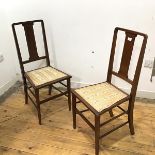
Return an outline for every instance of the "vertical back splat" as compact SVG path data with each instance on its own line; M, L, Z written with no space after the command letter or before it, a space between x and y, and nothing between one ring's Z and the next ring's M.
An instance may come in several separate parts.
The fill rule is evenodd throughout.
M33 61L38 59L39 57L37 51L36 43L35 38L33 26L33 22L27 22L22 24L24 28L26 38L29 54L30 58L29 56L29 60Z
M124 45L122 57L120 67L118 74L119 74L125 78L128 78L128 73L131 57L132 53L135 40L136 36L137 36L136 34L132 34L128 32L126 32L126 36Z

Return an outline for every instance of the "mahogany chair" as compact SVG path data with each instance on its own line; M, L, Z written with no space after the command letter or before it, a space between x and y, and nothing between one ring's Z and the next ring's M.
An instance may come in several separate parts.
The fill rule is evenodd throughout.
M70 84L70 80L71 76L65 73L50 66L50 62L47 43L46 38L45 29L43 20L33 20L35 21L30 21L14 23L12 24L12 28L16 47L19 60L20 67L23 80L25 97L25 101L26 105L28 102L28 98L30 99L36 108L38 113L39 124L41 124L41 114L40 105L50 100L54 99L63 95L66 95L68 98L68 102L69 110L71 110L71 101ZM23 32L25 32L25 34L29 55L29 59L24 61L19 44L19 39L17 36L17 27L23 27ZM34 26L36 24L40 24L41 28L43 45L44 45L45 55L43 56L39 56L35 37ZM46 60L46 66L44 67L29 71L25 71L25 64L31 63L35 61L42 60L42 59ZM49 87L49 93L50 97L48 97L45 99L40 100L40 95L39 93L41 88L45 88L43 87ZM57 88L57 87L53 85L58 83L62 85L68 89L64 91L63 91ZM61 93L51 96L51 91L53 87L54 88L58 91ZM64 83L65 80L67 84ZM31 95L29 93L30 91Z
M75 130L76 126L76 114L79 114L83 119L95 132L95 154L98 155L99 153L99 140L119 128L129 123L129 128L132 135L134 134L133 117L133 112L136 93L140 74L144 55L145 50L147 41L147 35L145 34L122 28L117 27L116 29L115 27L112 45L110 58L108 72L107 77L107 81L105 82L76 89L72 90L72 100L73 122L73 127ZM135 40L139 35L142 39L142 44L136 67L135 74L134 72L134 77L132 80L128 78L128 73L132 54ZM121 61L119 71L114 71L114 69L113 65L115 56L115 52L117 41L118 32L124 33L125 35L124 48L123 48ZM125 114L128 115L128 120L120 125L119 125L107 132L102 135L100 135L100 128L117 118ZM125 81L131 85L131 90L130 94L128 94L123 91L112 84L112 76L116 76L120 79ZM90 111L94 114L95 120L94 126L86 117L83 113L87 111ZM105 113L105 112L109 112L111 114L111 118L110 119L106 121L101 123L100 120L101 115ZM119 114L115 116L114 116L112 111L114 108L118 108L123 112ZM121 104L125 102L126 105L126 101L130 101L129 102L127 110L123 109L122 105ZM77 103L83 105L87 108L84 110L79 110L78 106L77 108Z

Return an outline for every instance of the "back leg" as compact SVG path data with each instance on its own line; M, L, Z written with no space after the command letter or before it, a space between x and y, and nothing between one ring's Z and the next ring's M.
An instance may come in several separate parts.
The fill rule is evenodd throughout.
M109 111L110 116L113 117L114 115L112 109Z
M49 90L48 94L51 95L52 87L52 85L49 85Z
M133 101L129 101L128 111L128 115L129 127L131 135L134 135L135 134L134 130L133 119L133 112L134 106L132 105L134 105Z

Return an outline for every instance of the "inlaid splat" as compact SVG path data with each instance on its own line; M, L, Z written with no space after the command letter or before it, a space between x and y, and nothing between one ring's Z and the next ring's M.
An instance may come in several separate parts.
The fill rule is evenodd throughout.
M38 59L39 58L36 45L35 36L33 26L33 22L26 22L22 24L24 28L26 38L29 54L30 58L29 56L29 60L33 61Z
M124 77L127 78L128 78L128 72L131 58L134 44L135 40L135 39L137 35L132 33L132 34L128 32L126 32L126 36L124 45L122 57L120 67L118 74L119 74Z

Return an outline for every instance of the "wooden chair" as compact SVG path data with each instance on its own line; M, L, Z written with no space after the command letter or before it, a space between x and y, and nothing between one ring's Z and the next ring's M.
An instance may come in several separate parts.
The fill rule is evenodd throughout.
M73 127L75 130L76 126L76 114L79 114L83 119L95 132L95 154L98 155L99 153L99 140L119 128L129 123L129 128L132 135L134 134L133 117L133 112L136 93L138 83L142 65L145 50L147 41L147 35L145 34L117 27L116 29L115 27L112 45L110 58L108 71L107 80L106 82L96 84L72 90L72 100L73 122ZM138 36L142 37L143 40L142 45L137 63L136 69L135 71L133 80L129 79L128 77L128 73L130 62L131 57L135 40L135 38ZM117 41L118 32L124 32L125 36L124 46L119 71L117 72L113 70L113 65L115 53L115 49ZM129 115L128 116L128 120L122 124L114 128L102 135L100 135L100 128L107 124L108 123L121 116L125 114ZM112 75L116 76L121 79L125 81L131 85L131 91L129 95L112 84L111 79L112 81ZM94 114L95 120L94 126L83 114L86 111L90 111ZM100 120L101 115L105 113L105 112L109 112L111 116L111 118L105 122L101 123ZM112 109L115 109L113 108L118 108L123 112L118 115L114 116L113 113ZM123 109L120 105L127 101L129 101L128 108L128 110ZM77 103L84 105L87 108L84 110L79 110L79 108L77 108Z
M21 72L23 80L25 96L25 101L26 105L28 102L28 98L30 99L36 108L38 113L39 124L41 124L41 116L40 105L50 100L54 99L63 95L66 95L68 98L68 102L69 110L71 110L70 81L71 76L50 66L50 62L47 43L46 38L45 29L43 20L33 20L35 21L30 21L14 23L12 24L12 28L15 42L21 70ZM17 26L23 27L24 30L29 54L29 59L24 61L21 54L21 50L19 44L19 39L17 36ZM38 54L34 30L34 24L37 24L36 23L41 25L41 29L43 38L43 43L45 51L45 55L43 56L39 56ZM42 60L43 59L47 60L46 61L46 66L44 67L33 70L26 72L24 67L26 66L24 65L38 60ZM60 92L59 94L51 96L45 99L41 100L40 101L40 97L39 93L40 89L45 87L49 87L49 96L51 93L52 88L54 88ZM67 88L67 91L62 91L53 85L57 83L59 83ZM67 81L66 84L64 84L64 81ZM30 91L31 95L28 93Z

